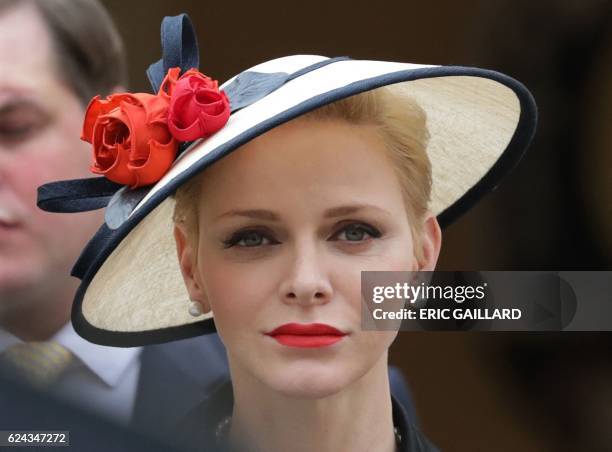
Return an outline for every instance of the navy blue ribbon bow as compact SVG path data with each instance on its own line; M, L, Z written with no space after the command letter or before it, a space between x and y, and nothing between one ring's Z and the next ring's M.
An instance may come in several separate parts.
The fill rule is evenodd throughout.
M161 31L162 58L149 66L146 72L154 93L158 92L162 82L169 69L175 67L180 67L182 73L192 68L198 69L199 65L199 53L196 34L191 20L187 14L181 14L176 16L166 17L162 20Z

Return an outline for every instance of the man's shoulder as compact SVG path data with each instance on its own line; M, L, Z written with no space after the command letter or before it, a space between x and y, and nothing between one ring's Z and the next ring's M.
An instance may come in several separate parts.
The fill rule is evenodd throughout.
M141 366L134 411L133 422L135 426L166 424L171 427L181 417L208 398L218 387L229 379L229 371L224 347L216 333L209 335L162 344L144 347L141 356Z
M219 381L224 381L229 377L229 371L225 349L217 333L161 344L144 347L141 358L141 382L161 375L165 379L170 378L178 380L188 380L207 391Z

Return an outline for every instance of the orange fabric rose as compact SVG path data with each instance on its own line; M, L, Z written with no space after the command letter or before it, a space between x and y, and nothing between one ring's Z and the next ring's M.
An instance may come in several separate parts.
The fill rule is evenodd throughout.
M101 100L98 95L91 101L86 111L81 138L93 145L93 163L90 169L93 173L105 175L109 180L135 188L155 183L166 173L174 161L178 147L178 143L168 130L167 121L169 102L168 96L139 93L121 93L108 96L106 100Z

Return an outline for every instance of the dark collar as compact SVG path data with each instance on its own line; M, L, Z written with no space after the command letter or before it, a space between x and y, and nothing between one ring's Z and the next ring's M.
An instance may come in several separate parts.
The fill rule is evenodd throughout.
M399 452L438 452L438 449L411 423L405 410L396 398L392 394L391 399L392 399L393 421L396 433L396 438L398 438L398 446Z

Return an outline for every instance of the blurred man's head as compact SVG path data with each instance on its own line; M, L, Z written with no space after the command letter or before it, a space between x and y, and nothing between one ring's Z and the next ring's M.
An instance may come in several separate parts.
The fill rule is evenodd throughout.
M36 207L37 186L55 180L92 177L88 170L91 157L89 146L79 140L84 110L91 97L97 94L107 94L125 85L125 58L121 41L107 14L95 0L0 0L0 144L0 310L3 326L18 335L27 336L20 325L44 321L47 325L38 331L49 336L68 320L69 308L78 282L68 274L81 249L102 222L102 212L62 215L43 212Z

